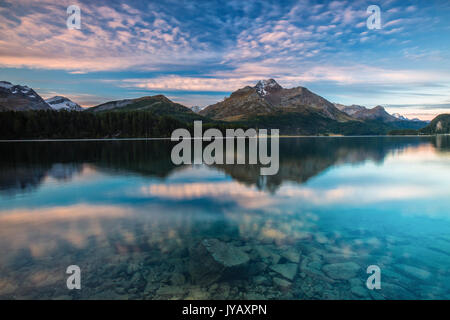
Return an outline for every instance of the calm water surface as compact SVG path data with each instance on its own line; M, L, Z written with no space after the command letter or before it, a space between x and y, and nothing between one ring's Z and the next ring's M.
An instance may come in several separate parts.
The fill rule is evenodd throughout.
M450 299L450 136L425 137L288 138L280 140L280 170L276 176L262 177L257 165L173 166L170 160L171 143L167 141L0 142L0 299ZM70 264L81 267L81 290L67 290L65 270ZM368 290L365 284L369 264L381 267L381 290Z

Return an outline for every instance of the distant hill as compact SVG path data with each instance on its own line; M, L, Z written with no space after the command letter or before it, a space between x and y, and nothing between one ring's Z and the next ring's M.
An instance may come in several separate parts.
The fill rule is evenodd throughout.
M391 115L381 106L377 106L373 108L367 108L363 106L355 105L347 106L336 104L335 105L338 109L346 113L352 117L356 119L365 120L378 120L384 122L392 122L400 120Z
M55 96L53 97L45 100L45 101L52 109L57 110L80 111L84 110L81 106L67 98L62 96Z
M340 104L334 104L336 108L340 109L339 110L344 112L351 116L357 112L362 110L366 109L366 107L358 105L352 105L348 106Z
M395 130L411 129L412 130L420 129L426 126L430 121L424 121L417 118L409 119L397 113L392 114L392 115L387 112L383 106L377 106L373 108L366 108L365 106L355 105L347 106L340 104L334 104L338 109L346 113L352 117L356 119L362 120L366 122L369 121L377 121L385 123Z
M424 134L449 134L450 132L450 114L441 114L434 118L430 123L430 124L418 131L421 133Z
M195 113L189 108L172 101L163 95L157 95L153 96L148 96L135 99L128 99L108 102L85 110L88 112L92 112L96 113L103 112L119 112L142 111L147 111L158 116L169 116L181 121L208 120L203 117Z
M413 118L411 119L404 116L398 113L393 113L392 116L393 116L397 119L399 120L410 121L420 121L429 123L430 121L425 120L421 120L418 118Z
M5 81L0 81L0 111L19 111L42 110L50 110L51 108L35 91L27 86L15 85L9 82Z

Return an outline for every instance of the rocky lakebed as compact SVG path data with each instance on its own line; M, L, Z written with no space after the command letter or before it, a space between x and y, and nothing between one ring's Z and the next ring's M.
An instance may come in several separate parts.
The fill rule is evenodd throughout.
M447 269L431 269L435 260L439 260L442 266L450 264L450 255L438 248L450 248L450 238L443 237L429 247L417 248L400 239L390 236L375 240L377 248L384 248L384 256L381 251L367 252L367 244L360 240L354 241L352 250L346 250L345 242L350 239L340 239L333 245L328 244L330 236L316 234L296 243L285 244L228 239L207 238L193 240L189 243L169 242L155 250L143 246L131 253L129 249L121 246L109 247L97 252L73 252L82 263L82 290L68 291L65 287L66 275L48 259L31 262L25 255L16 261L16 269L12 275L16 279L15 284L4 284L1 298L50 299L261 299L423 299L450 298L448 283L450 275ZM381 268L381 290L369 290L366 286L366 280L371 275L366 273L367 265L376 264ZM432 258L420 266L415 265L417 254ZM62 256L53 258L62 265L70 263ZM39 283L39 289L32 285Z

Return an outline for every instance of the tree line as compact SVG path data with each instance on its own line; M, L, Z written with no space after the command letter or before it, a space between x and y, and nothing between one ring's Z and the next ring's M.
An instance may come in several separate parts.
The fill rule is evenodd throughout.
M44 110L46 111L36 111L18 112L12 111L0 112L0 139L69 139L102 138L155 138L170 137L173 131L178 128L187 128L192 134L193 128L193 123L184 122L170 116L160 116L147 111L111 112L107 112L97 113L87 112ZM223 132L227 128L236 128L240 126L218 122L210 122L203 125L204 130L212 127L217 128Z

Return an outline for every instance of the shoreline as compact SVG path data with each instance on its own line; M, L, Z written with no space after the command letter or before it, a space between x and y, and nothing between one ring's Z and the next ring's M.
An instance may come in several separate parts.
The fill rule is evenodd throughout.
M171 141L171 137L162 137L160 138L94 138L76 139L78 138L70 139L10 139L12 140L4 139L0 139L0 143L15 142L64 142L87 141L85 142L94 141L153 141L166 140ZM435 134L431 135L346 135L348 136L340 135L321 136L307 135L281 135L278 137L283 139L290 138L365 138L388 137L430 137L442 135L444 136L449 134ZM184 138L186 139L193 140L197 138ZM270 136L265 137L270 139Z

